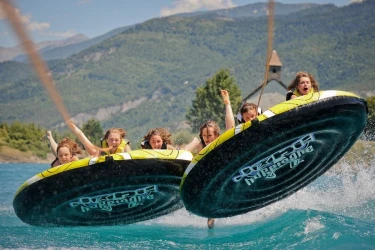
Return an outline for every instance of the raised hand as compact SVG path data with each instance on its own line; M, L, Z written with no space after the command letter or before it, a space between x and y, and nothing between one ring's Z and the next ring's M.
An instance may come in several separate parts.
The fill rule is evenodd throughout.
M221 95L223 99L223 101L225 105L229 105L230 104L230 100L228 91L226 90L221 90Z

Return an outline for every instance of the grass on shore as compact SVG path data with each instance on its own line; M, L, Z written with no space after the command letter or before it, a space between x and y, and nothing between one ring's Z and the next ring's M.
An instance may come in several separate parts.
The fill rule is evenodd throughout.
M2 162L6 162L27 163L48 163L52 162L54 158L52 154L52 153L47 155L47 159L42 159L34 155L33 155L31 151L28 151L24 152L14 148L12 148L8 146L1 146L0 149L0 163Z

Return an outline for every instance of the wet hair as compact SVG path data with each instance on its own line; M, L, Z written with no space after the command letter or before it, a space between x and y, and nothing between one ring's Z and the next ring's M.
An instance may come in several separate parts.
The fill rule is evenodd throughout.
M157 135L161 137L163 141L163 143L171 145L172 143L171 138L170 140L171 135L168 131L167 129L158 127L160 128L156 128L150 129L144 137L144 140L149 141L152 136Z
M63 147L67 147L69 150L72 156L79 155L77 154L82 154L82 150L79 146L75 141L68 138L64 138L61 142L60 141L57 147L56 153L58 154L60 148Z
M126 131L124 129L120 128L111 128L107 130L102 140L104 140L108 139L108 138L111 132L112 133L116 133L120 134L121 139L125 138L126 134Z
M314 92L318 92L319 90L318 83L315 79L313 75L307 72L306 72L301 71L297 73L295 77L290 83L287 89L288 91L291 90L295 89L298 85L302 77L307 77L310 79L311 85L314 90Z
M200 129L198 130L200 131L199 135L201 142L204 147L206 146L205 142L204 142L202 134L204 129L207 128L213 128L215 137L220 135L220 128L218 124L214 121L212 120L208 120L208 121L201 125Z

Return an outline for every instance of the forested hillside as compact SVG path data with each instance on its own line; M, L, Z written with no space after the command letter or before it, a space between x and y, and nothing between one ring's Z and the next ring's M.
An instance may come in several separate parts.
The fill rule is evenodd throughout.
M203 85L207 79L220 69L229 68L236 78L244 97L257 86L263 78L267 44L267 20L266 16L256 17L222 18L209 15L196 17L185 17L177 16L152 19L64 60L49 61L48 64L56 84L71 115L83 118L100 117L104 128L115 126L125 127L130 139L139 139L150 127L165 126L174 131L184 125L186 113L195 95L196 88ZM322 89L339 89L375 95L373 91L375 85L374 80L375 52L374 48L375 28L375 0L368 0L361 3L338 8L333 5L321 5L287 15L279 15L275 17L274 47L283 63L282 72L283 82L288 84L297 71L304 70L314 73ZM33 122L52 128L62 123L62 118L37 79L26 64L6 62L0 65L0 116L2 121L11 122L17 120L24 122Z

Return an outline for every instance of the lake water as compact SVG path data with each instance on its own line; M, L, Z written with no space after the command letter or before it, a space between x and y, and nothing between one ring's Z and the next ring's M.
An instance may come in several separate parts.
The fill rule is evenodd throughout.
M375 249L375 169L356 166L360 170L356 173L352 172L348 166L343 166L346 171L337 175L331 170L303 189L285 199L258 210L242 215L224 219L217 219L215 229L208 229L206 225L206 218L199 217L182 209L168 215L151 220L130 225L98 227L42 227L32 226L24 223L16 216L12 204L15 192L26 180L49 167L47 164L0 164L0 194L2 198L0 202L0 249L140 249Z

